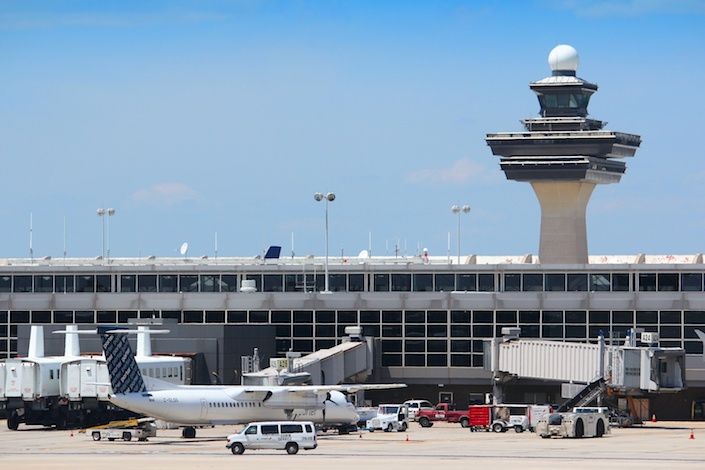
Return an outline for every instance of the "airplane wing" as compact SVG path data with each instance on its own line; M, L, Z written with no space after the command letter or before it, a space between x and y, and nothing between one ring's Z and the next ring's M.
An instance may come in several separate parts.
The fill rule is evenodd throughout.
M262 402L264 406L273 407L282 406L289 409L292 405L288 402L279 406L280 400L272 397L276 396L281 397L281 393L295 395L303 402L297 402L297 407L303 407L320 408L322 402L326 400L328 394L332 391L337 391L347 393L353 393L365 390L379 390L405 388L407 384L343 384L339 385L281 386L247 386L237 391L236 395L244 395L253 400L258 400ZM308 405L305 401L309 401Z
M406 388L407 384L342 384L340 385L322 385L300 386L294 386L284 387L284 390L291 393L300 393L304 394L313 393L319 394L323 393L327 393L331 391L338 391L348 393L354 393L359 391L372 390L378 390L393 389Z

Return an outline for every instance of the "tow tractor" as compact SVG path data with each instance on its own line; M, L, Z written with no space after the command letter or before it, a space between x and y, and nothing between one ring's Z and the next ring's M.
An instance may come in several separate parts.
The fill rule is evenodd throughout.
M562 437L572 438L595 437L599 438L610 431L608 419L602 412L598 412L588 411L553 413L541 419L537 425L536 432L541 438Z
M157 434L154 418L140 418L138 419L131 419L120 421L114 421L107 424L79 431L90 435L95 442L105 438L109 441L114 441L120 439L127 442L134 439L142 442L147 441L149 437L155 437Z
M381 404L378 409L377 415L373 418L367 421L367 427L370 432L374 432L376 429L380 429L386 432L390 432L395 430L402 433L408 429L408 405L404 404Z

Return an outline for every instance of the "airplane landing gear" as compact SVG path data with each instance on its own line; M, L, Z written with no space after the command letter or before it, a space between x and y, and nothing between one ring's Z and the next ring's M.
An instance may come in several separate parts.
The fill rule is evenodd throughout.
M184 427L182 431L182 438L191 439L195 438L196 436L196 429L193 427Z

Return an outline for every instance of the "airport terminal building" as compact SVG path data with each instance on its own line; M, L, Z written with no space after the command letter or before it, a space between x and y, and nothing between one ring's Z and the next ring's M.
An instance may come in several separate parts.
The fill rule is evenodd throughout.
M360 257L332 258L326 271L324 258L230 258L0 259L0 359L24 353L17 346L22 324L111 324L151 318L172 319L182 325L269 325L271 349L281 356L289 350L309 353L341 343L347 326L361 326L365 336L374 338L375 369L370 380L408 383L409 390L388 392L384 399L419 398L467 403L469 395L491 391L491 374L483 367L485 340L500 336L504 327L519 327L522 337L577 342L595 342L600 334L617 345L631 329L658 333L661 347L685 348L687 391L653 398L651 409L664 418L702 418L705 399L705 361L696 330L705 330L705 265L702 254L653 256L644 253L621 256L588 256L585 212L591 193L600 184L618 183L626 167L623 159L634 156L641 141L639 136L602 129L606 123L587 116L588 103L598 86L577 77L578 56L571 46L558 46L549 54L552 76L530 83L540 105L540 116L523 120L525 131L487 134L487 143L508 179L532 184L542 210L539 255L516 256L380 257L361 253ZM560 402L560 385L527 381L508 395L516 402Z
M702 358L703 347L694 330L705 330L705 265L701 256L639 256L595 257L587 265L541 265L530 256L500 258L468 256L458 265L453 258L367 258L331 259L329 274L330 293L323 293L323 260L302 258L273 260L237 259L116 259L108 261L89 259L45 260L5 259L0 266L0 354L6 358L25 353L18 349L18 327L29 324L122 324L136 318L170 318L183 325L271 325L273 347L279 356L290 350L308 353L340 343L346 326L361 325L365 335L376 338L377 380L402 381L413 387L407 394L423 393L433 400L441 393L455 393L453 400L462 404L466 393L490 391L490 375L483 367L483 340L500 335L502 327L519 326L522 337L594 342L600 332L617 343L631 327L659 333L661 347L684 347L688 355L686 377L692 402L700 390L705 400L705 363ZM559 400L555 386L523 387L527 394L515 399L530 399L536 390ZM243 280L255 280L256 292L240 292Z

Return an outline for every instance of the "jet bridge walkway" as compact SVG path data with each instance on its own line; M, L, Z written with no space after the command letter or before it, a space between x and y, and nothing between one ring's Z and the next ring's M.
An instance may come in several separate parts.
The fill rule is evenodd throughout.
M364 337L360 334L359 327L355 327L350 333L347 327L345 332L349 334L342 343L327 349L322 349L302 357L295 357L290 352L287 358L270 359L270 367L258 371L246 372L243 369L242 380L243 385L289 385L307 383L314 385L334 385L346 382L363 382L372 373L373 365L373 339Z
M599 397L606 388L619 394L668 393L685 389L685 351L681 348L662 348L657 346L658 340L656 333L641 333L640 341L646 346L637 346L637 330L632 331L622 346L607 346L602 336L598 338L597 344L519 338L520 330L512 327L502 329L503 337L491 339L485 342L485 368L493 372L493 390L496 400L502 401L504 384L515 378L586 384L585 388L575 397L576 403L570 406L579 406L587 404Z

